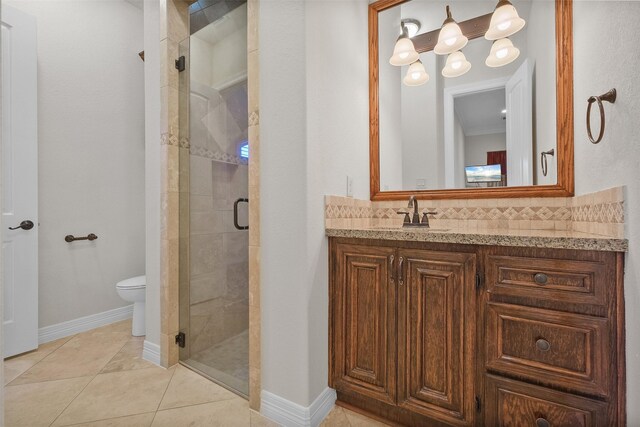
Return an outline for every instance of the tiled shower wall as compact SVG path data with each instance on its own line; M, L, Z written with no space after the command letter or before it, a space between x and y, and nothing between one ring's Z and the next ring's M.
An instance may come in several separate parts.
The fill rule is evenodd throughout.
M239 142L248 138L247 87L245 82L219 93L213 90L208 99L199 94L192 94L190 105L190 131L191 139L190 162L190 256L190 357L197 357L197 353L248 330L248 249L249 239L247 230L237 230L234 225L233 208L235 200L248 197L248 163L237 156ZM241 203L239 207L239 224L248 225L247 204Z
M188 121L188 113L180 108L180 100L185 98L187 85L182 80L185 76L178 73L175 64L181 46L188 42L189 35L188 4L180 0L160 0L160 59L161 127L161 189L160 304L161 331L160 342L160 357L162 366L169 367L178 362L178 347L175 343L175 336L179 331L179 316L180 246L185 240L181 232L180 213L181 203L188 202L188 183L180 173L180 159L188 155L189 138L187 125Z
M420 210L436 211L432 221L433 228L503 229L577 231L617 238L624 238L624 196L623 186L572 198L477 199L461 200L429 200L419 201ZM400 227L404 218L396 212L408 210L406 201L374 202L335 196L325 196L325 224L327 228L378 227Z

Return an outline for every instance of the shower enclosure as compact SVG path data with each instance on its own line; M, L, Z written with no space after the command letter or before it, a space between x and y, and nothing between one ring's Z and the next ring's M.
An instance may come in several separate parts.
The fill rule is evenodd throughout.
M247 81L247 8L244 2L217 1L204 9L197 1L191 8L191 35L188 46L180 46L180 54L186 57L186 70L180 74L181 117L189 117L189 156L180 159L181 175L190 188L180 198L181 246L180 251L180 328L185 346L179 350L181 363L243 396L248 396L248 280L248 104Z

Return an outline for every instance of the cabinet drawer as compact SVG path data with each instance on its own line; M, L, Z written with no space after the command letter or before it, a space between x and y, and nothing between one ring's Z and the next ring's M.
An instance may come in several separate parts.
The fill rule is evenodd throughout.
M610 357L609 320L601 318L506 304L488 303L487 308L487 366L489 370L530 380L536 382L605 397L609 395L609 375Z
M615 420L607 419L607 404L597 401L518 382L489 375L486 382L486 400L485 425L489 426L512 427L569 427L578 426L582 427L611 426L615 425Z
M530 298L560 303L583 304L600 307L606 307L608 303L608 295L606 291L607 281L607 270L605 264L600 262L559 259L489 255L487 259L487 287L489 292L494 295L499 295Z

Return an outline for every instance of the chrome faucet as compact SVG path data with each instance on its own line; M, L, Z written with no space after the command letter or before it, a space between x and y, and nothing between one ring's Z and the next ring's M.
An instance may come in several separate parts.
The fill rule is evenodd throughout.
M419 209L418 202L415 196L411 196L408 203L408 209L413 209L413 214L411 218L409 211L398 211L397 213L405 216L404 218L403 227L423 227L428 228L430 227L428 215L434 215L438 212L423 212L422 220L420 220Z

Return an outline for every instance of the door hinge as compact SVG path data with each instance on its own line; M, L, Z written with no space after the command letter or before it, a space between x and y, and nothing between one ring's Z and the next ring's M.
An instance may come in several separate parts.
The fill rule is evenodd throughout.
M176 60L175 61L175 68L180 72L184 71L186 68L186 61L185 56L181 56Z
M175 342L179 347L184 348L185 348L186 344L186 336L184 332L179 332L175 337Z
M475 286L478 291L481 288L482 284L482 278L480 274L478 273L475 278Z
M476 410L477 412L481 412L482 407L481 404L481 400L479 396L475 396L475 402Z

